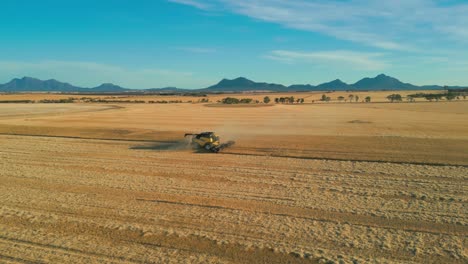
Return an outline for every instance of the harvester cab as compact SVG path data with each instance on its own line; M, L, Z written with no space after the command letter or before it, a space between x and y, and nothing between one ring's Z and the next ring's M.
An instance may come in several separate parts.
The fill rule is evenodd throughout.
M216 153L225 148L231 146L235 143L234 141L230 141L221 145L220 140L218 136L213 132L203 132L198 134L193 134L189 133L185 134L185 137L191 137L191 143L196 146L207 150Z

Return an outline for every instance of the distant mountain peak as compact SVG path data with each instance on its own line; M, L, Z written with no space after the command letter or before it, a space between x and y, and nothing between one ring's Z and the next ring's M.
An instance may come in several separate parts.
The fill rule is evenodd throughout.
M225 78L221 80L218 84L227 85L241 85L250 84L254 83L254 82L244 77L237 77L239 78L231 79L227 79Z
M225 78L215 85L209 87L201 90L210 91L244 91L257 90L268 91L272 90L274 91L283 90L287 88L282 85L278 84L274 84L259 82L255 82L244 77L238 77L234 79L227 79Z
M112 83L104 83L96 87L90 89L93 91L111 92L125 91L128 90Z
M324 83L323 83L317 86L317 89L330 90L349 90L353 88L353 87L344 82L339 79L337 79L332 81Z
M234 79L232 80L234 81L251 81L251 80L245 77L238 77Z
M15 78L9 82L0 86L0 90L7 91L27 92L28 91L45 91L49 92L74 91L80 88L67 83L60 82L52 79L52 80L43 81L39 79L25 76L20 79Z
M331 83L345 83L343 81L339 79L336 79L330 82Z
M10 81L11 82L30 82L41 81L41 80L36 78L25 76L21 78L15 78Z
M417 89L417 86L411 85L413 84L404 83L397 79L393 77L385 75L386 74L380 74L373 78L364 78L352 85L355 87L359 89L365 90L384 89L392 89L397 90L401 89L402 90Z

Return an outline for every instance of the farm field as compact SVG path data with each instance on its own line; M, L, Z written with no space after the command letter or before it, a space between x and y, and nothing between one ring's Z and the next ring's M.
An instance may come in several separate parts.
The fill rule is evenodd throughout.
M202 99L207 99L214 104L226 97L249 98L262 102L265 96L270 97L272 101L276 98L295 96L295 99L304 98L304 103L323 103L319 101L324 94L330 97L332 102L345 103L338 101L337 97L343 96L349 102L349 95L357 96L360 102L364 100L366 96L370 96L373 102L388 102L387 96L393 93L392 91L349 91L351 92L341 91L332 92L318 91L309 92L250 92L231 94L227 93L219 94L206 94L206 96L201 96L185 95L187 96L165 94L167 95L150 94L144 95L115 95L105 94L101 95L97 94L68 94L48 93L0 94L0 101L17 100L31 100L35 101L46 100L56 100L72 98L89 98L116 101L142 101L146 102L153 101L176 101L197 103ZM423 93L444 93L444 91L430 90L420 90L416 91L397 91L404 97L410 94ZM417 98L414 100L424 102L425 99Z
M468 236L468 101L424 103L359 103L279 105L268 107L208 107L203 104L85 104L0 104L0 262L23 263L49 262L60 263L304 263L359 263L376 262L399 263L466 263ZM207 153L191 149L183 138L185 132L216 131L223 141L236 140L236 145L217 154ZM28 95L2 95L0 100L7 96L25 99ZM372 98L386 97L378 91Z

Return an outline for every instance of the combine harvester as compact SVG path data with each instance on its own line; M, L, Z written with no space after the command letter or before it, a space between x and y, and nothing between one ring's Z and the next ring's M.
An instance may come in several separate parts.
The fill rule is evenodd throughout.
M205 149L214 153L217 153L223 149L231 146L235 144L235 142L233 141L229 141L226 143L221 144L218 136L213 132L203 132L199 134L193 134L189 133L185 134L185 137L191 137L191 143L195 146Z

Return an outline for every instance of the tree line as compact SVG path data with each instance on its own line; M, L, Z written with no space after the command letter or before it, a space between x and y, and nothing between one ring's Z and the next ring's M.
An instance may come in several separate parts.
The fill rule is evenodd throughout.
M351 94L347 96L347 100L345 96L338 96L337 99L340 102L344 102L342 101L348 102L346 101L353 102L359 102L360 96ZM331 101L331 97L327 96L328 95L323 94L320 100L320 101L327 102ZM368 96L364 98L364 102L371 102L371 98L372 97Z
M448 90L447 92L441 93L421 93L411 94L407 96L408 100L412 101L416 98L423 98L429 101L438 101L444 99L448 101L457 100L462 100L460 99L466 100L466 97L468 93L468 91L464 90Z
M255 100L251 98L242 98L240 99L232 97L228 97L224 98L220 101L219 102L223 104L241 104L260 103L260 101L259 100ZM305 102L304 98L294 98L294 96L289 96L291 97L284 97L274 98L274 102L278 104L279 103L286 104L303 103ZM265 96L263 99L263 103L268 104L271 102L271 98L269 96Z
M295 99L294 96L289 96L291 97L285 97L275 98L275 103L280 103L284 104L284 103L288 104L292 104L297 103L297 104L301 103L301 104L305 102L304 98L299 98Z

